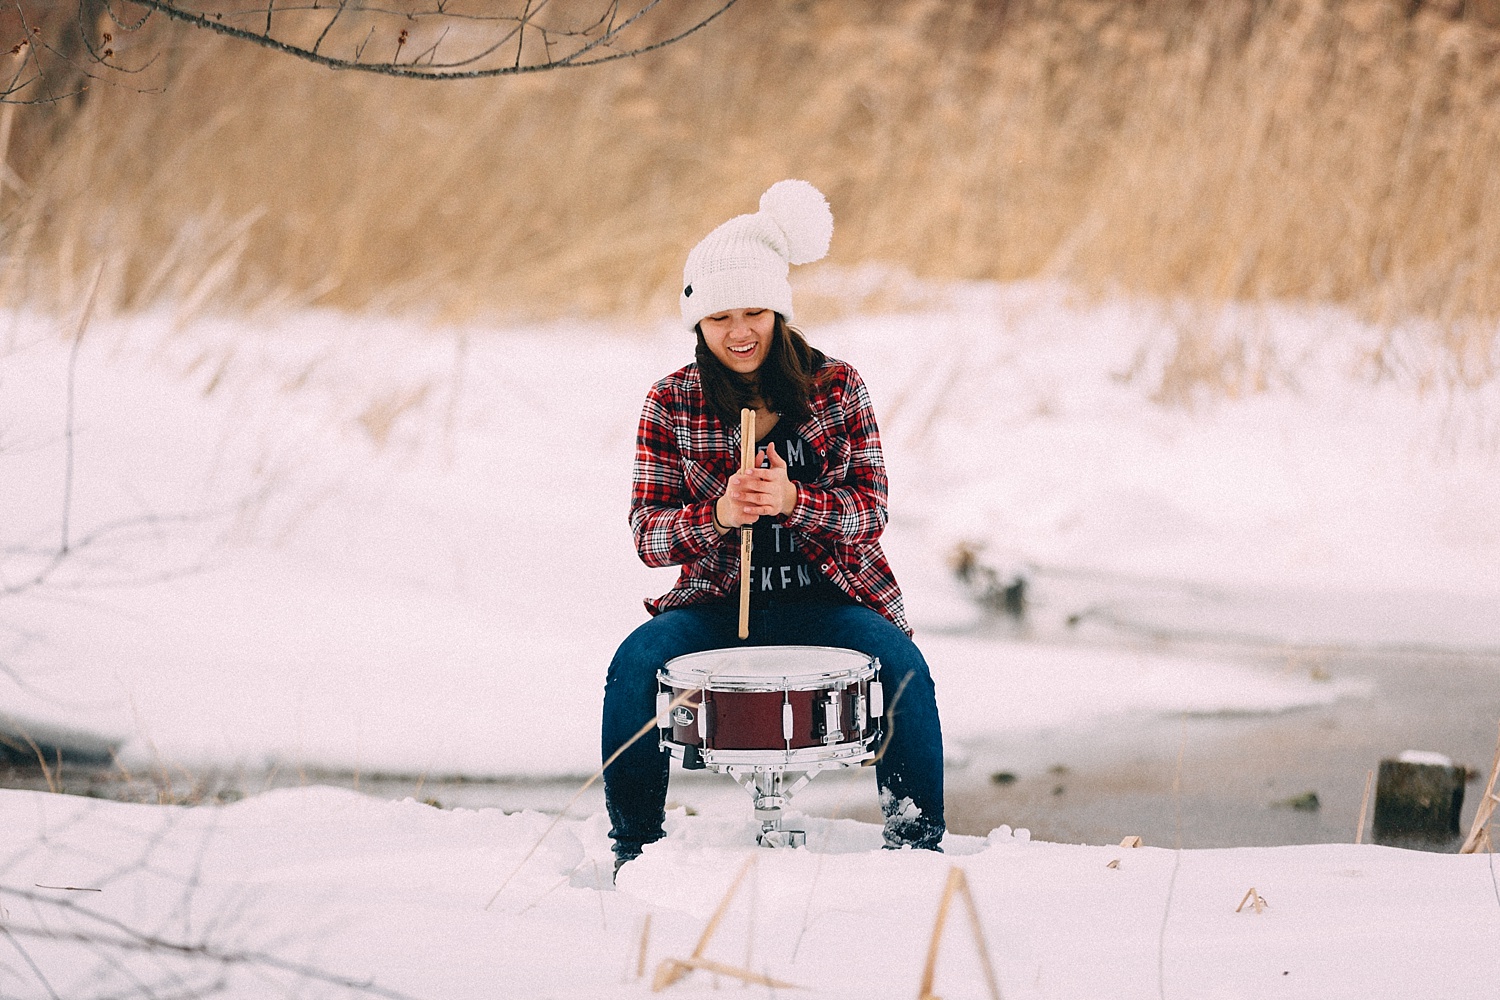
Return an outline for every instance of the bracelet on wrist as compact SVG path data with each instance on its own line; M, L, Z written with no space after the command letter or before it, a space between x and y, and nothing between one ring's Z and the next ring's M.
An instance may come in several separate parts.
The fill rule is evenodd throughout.
M717 516L717 500L711 506L711 518L713 523L716 528L725 532L733 530L722 523Z

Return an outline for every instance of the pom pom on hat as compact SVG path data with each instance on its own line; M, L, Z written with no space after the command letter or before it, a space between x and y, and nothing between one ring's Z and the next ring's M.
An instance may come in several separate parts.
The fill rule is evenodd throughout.
M827 254L833 230L833 216L824 196L812 184L801 180L783 180L773 185L760 197L758 213L737 216L716 228L688 254L679 303L684 323L691 330L703 317L733 309L771 308L790 321L793 317L790 285L787 278L790 264L806 264L820 259Z
M833 231L833 219L830 207L821 192L807 181L790 179L776 182L759 199L759 212L771 219L786 237L786 258L790 264L806 264L820 259L827 254Z

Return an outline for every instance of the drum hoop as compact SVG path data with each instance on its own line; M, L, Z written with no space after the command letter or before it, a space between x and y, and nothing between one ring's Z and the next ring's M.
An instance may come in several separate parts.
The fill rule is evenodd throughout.
M716 771L731 767L747 767L794 771L830 767L853 767L876 756L873 744L879 733L872 733L862 739L831 745L784 749L703 749L699 751L704 767ZM675 758L682 758L685 746L663 737L658 744Z
M796 645L774 645L746 647L725 647L687 654L669 659L657 675L658 681L669 687L686 690L701 689L730 692L820 691L875 677L875 657L858 650L841 647ZM752 649L758 651L794 650L801 651L830 651L846 656L852 654L865 660L861 666L818 672L791 672L754 675L737 674L730 670L718 673L694 672L698 675L689 679L673 671L672 665L696 658L722 654L727 649Z

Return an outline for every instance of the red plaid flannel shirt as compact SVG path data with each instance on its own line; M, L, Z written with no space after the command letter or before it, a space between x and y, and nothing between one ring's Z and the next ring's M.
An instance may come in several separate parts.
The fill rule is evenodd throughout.
M739 532L719 536L712 519L713 507L740 463L740 428L727 426L707 408L697 364L691 364L657 382L647 395L637 435L629 518L639 556L648 566L682 565L680 576L671 591L646 605L651 614L736 594L739 577ZM815 482L798 484L798 505L784 522L798 531L808 560L838 588L859 603L873 609L910 634L899 587L877 540L887 523L887 480L872 403L857 370L844 362L828 359L811 386L811 417L796 428L825 465Z

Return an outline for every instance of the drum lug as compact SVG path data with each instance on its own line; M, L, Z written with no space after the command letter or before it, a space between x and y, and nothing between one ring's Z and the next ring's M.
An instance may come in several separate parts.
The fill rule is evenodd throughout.
M661 729L672 729L670 708L672 697L670 691L659 691L656 697L656 705L657 727Z
M843 694L842 690L835 690L828 693L824 708L825 716L825 721L823 741L826 745L833 745L841 742L843 738L841 723L841 706Z
M873 719L883 718L884 710L883 686L879 680L872 680L869 684L869 715Z

